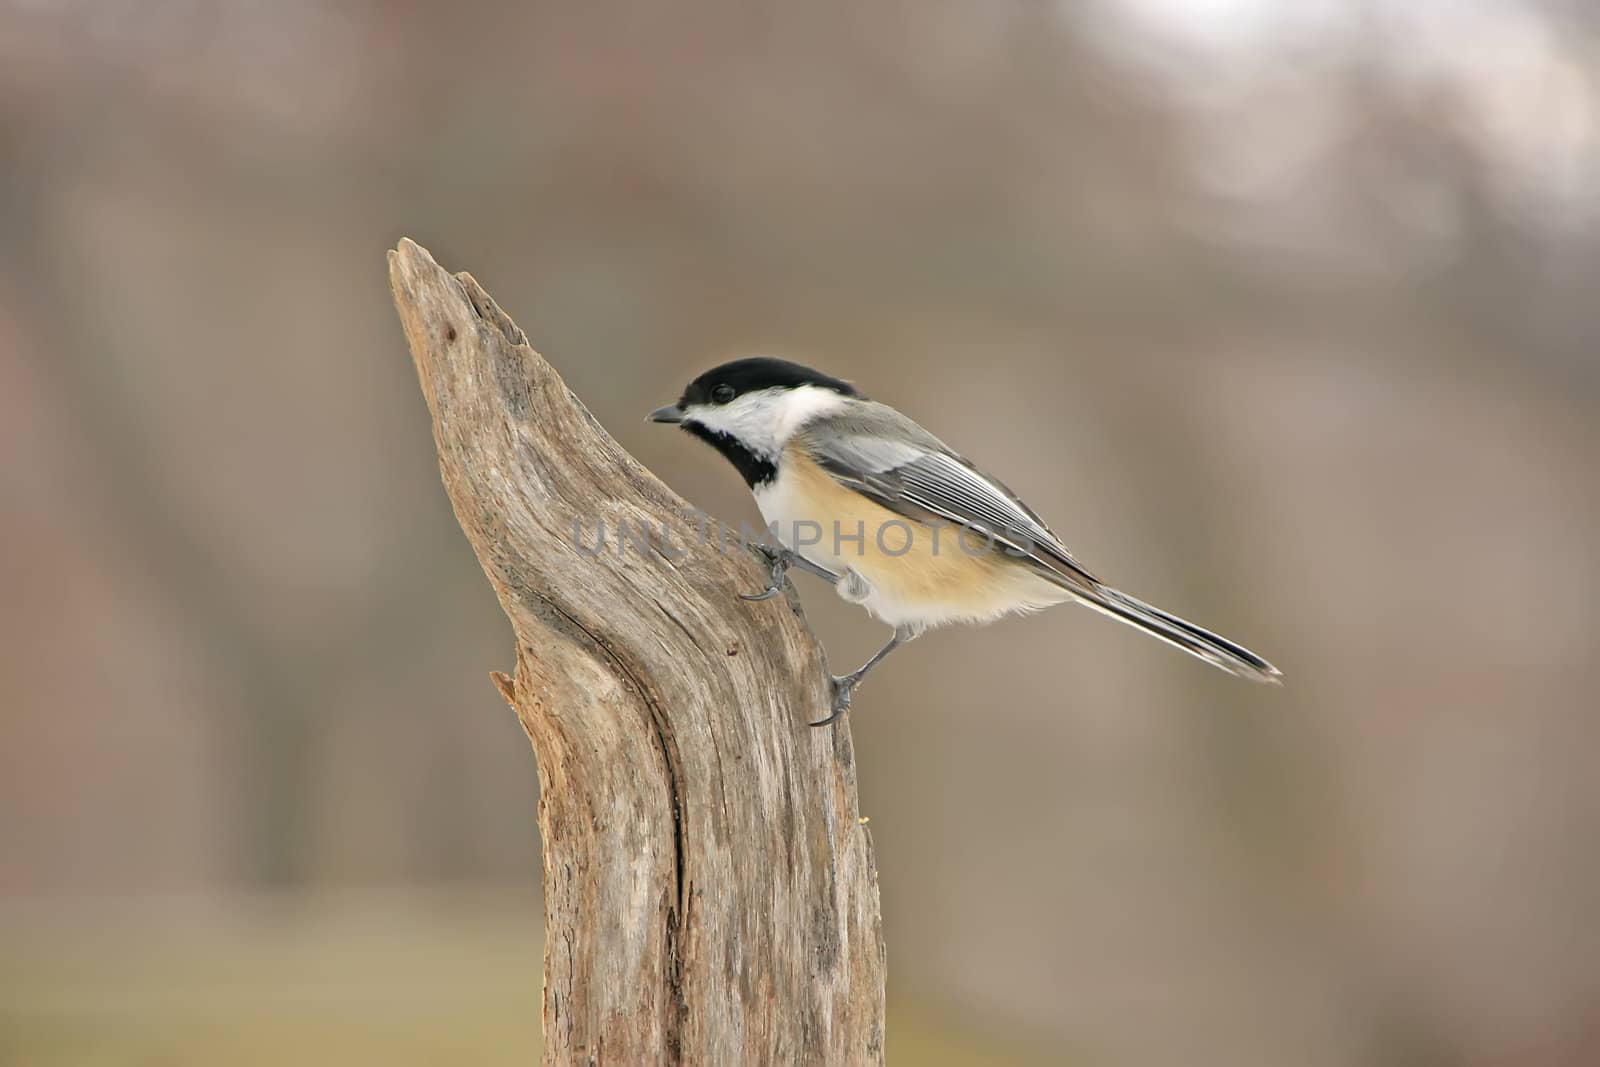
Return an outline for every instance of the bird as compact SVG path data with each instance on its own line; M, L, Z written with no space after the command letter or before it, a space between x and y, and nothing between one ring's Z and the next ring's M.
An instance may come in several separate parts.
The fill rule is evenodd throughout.
M862 680L891 653L932 628L953 623L979 624L1064 603L1081 603L1229 673L1254 682L1281 684L1281 671L1243 646L1114 588L1093 575L1019 496L897 409L867 397L847 381L787 360L754 356L724 363L694 378L675 402L650 412L648 421L677 426L720 452L745 479L774 543L754 545L770 566L767 588L741 597L757 602L779 595L791 567L831 582L839 595L893 628L892 638L855 671L831 677L831 713L812 726L826 726L845 715Z

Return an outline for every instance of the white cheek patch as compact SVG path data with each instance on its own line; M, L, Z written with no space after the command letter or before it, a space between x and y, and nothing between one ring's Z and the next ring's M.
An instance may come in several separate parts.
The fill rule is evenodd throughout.
M725 405L703 405L690 408L689 417L712 430L725 433L737 439L753 451L771 456L777 455L797 431L811 419L837 410L847 403L847 399L834 391L813 386L803 386L790 389L769 389L745 394Z
M777 413L777 442L780 447L786 444L801 427L815 418L836 412L848 403L847 399L833 390L812 386L805 386L781 392Z

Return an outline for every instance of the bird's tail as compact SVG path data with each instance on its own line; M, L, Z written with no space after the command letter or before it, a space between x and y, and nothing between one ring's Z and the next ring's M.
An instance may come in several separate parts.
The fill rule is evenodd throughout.
M1098 584L1090 591L1077 586L1073 591L1083 603L1168 643L1218 668L1251 681L1270 684L1281 684L1281 672L1264 658L1229 640L1119 591Z

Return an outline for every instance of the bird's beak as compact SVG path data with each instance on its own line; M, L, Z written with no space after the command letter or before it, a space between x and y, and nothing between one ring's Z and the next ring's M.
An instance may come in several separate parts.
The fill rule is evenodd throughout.
M678 424L683 422L686 414L682 408L676 404L672 404L654 410L647 417L647 421L666 424Z

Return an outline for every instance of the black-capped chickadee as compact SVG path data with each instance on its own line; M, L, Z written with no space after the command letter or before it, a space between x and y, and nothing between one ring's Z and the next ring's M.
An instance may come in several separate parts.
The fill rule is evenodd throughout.
M675 424L713 446L733 463L750 487L766 523L781 544L762 547L772 564L769 588L746 599L761 600L777 595L791 565L833 581L839 594L895 628L893 638L856 671L833 679L833 713L814 726L834 722L848 709L855 686L890 652L933 626L954 622L980 623L1069 601L1083 603L1241 678L1277 684L1281 672L1244 647L1105 585L1080 564L1038 516L1001 482L986 475L911 419L884 404L869 400L848 383L791 362L753 357L715 367L690 383L677 403L652 411L650 421Z

